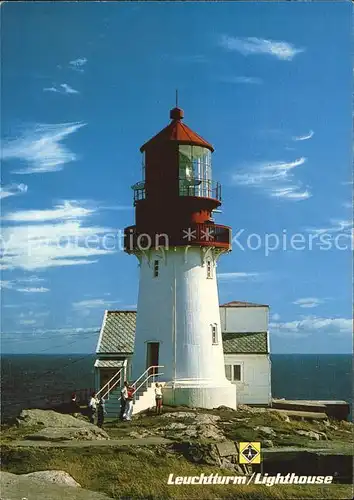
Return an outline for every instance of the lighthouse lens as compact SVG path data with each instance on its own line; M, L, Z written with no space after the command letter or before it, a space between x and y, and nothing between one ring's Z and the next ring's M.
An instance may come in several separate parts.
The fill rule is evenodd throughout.
M179 167L180 189L180 196L191 196L210 197L212 196L211 187L212 182L211 175L211 152L206 148L198 146L184 145L179 145Z

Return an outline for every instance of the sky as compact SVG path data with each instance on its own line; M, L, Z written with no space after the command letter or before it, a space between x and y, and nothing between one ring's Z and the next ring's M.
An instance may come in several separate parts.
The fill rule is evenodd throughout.
M269 304L271 349L273 353L348 353L352 351L352 270L351 266L352 186L352 123L351 4L346 2L218 3L161 2L151 3L45 3L3 3L2 8L2 87L1 91L2 227L2 351L8 353L93 353L105 309L136 309L138 286L137 258L123 253L119 231L135 222L131 186L142 178L140 146L169 123L169 110L175 105L175 88L179 90L179 104L185 111L185 123L213 145L213 177L223 184L222 214L216 214L216 222L233 227L233 250L218 261L219 303L235 300ZM105 236L114 235L114 244L105 245Z

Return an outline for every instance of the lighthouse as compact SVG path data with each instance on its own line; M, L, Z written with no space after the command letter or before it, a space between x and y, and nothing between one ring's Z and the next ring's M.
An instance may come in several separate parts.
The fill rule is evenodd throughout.
M140 148L142 155L142 177L134 186L135 225L125 228L125 251L137 257L140 269L134 354L132 364L132 376L135 381L145 373L154 375L164 382L164 404L185 405L191 407L214 408L221 405L236 408L236 387L226 379L220 319L216 267L221 255L231 250L231 228L214 223L213 214L221 205L221 185L212 178L212 160L213 146L192 130L183 122L184 114L182 109L176 107L170 111L170 123Z

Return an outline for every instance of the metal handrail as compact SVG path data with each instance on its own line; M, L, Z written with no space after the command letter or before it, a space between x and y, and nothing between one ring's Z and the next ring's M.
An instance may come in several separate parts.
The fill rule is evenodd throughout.
M119 371L115 373L107 383L96 393L96 397L98 397L108 386L108 391L106 391L102 397L104 397L111 392L112 389L117 385L121 378L120 376L123 369L123 367L119 369ZM118 374L119 376L119 378L111 387L109 386L112 381L117 377Z
M138 388L136 388L133 394L133 400L135 403L136 399L137 391L148 381L150 377L154 377L158 376L163 375L163 372L160 373L154 374L149 375L143 382L142 382Z
M140 388L141 387L145 384L150 377L156 377L164 374L163 373L162 371L161 373L153 374L150 375L145 379L144 380L137 389L134 390L133 397L134 403L136 400L137 392ZM117 400L118 401L120 401L122 397L121 395Z
M147 373L152 369L155 368L164 368L164 365L153 365L149 367L148 367L142 374L132 385L132 387L135 387L138 381ZM156 375L158 374L153 374Z

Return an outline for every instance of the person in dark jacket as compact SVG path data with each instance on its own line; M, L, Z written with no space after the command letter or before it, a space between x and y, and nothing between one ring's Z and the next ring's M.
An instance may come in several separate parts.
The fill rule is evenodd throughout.
M123 416L125 413L128 396L128 389L129 385L127 381L124 381L124 383L123 387L121 391L120 406L120 420L123 420Z
M104 420L105 414L106 416L105 402L104 398L101 398L99 401L97 409L97 426L102 428L103 426Z
M70 414L75 417L79 414L81 410L77 400L77 396L76 393L73 393L71 397L70 406Z

